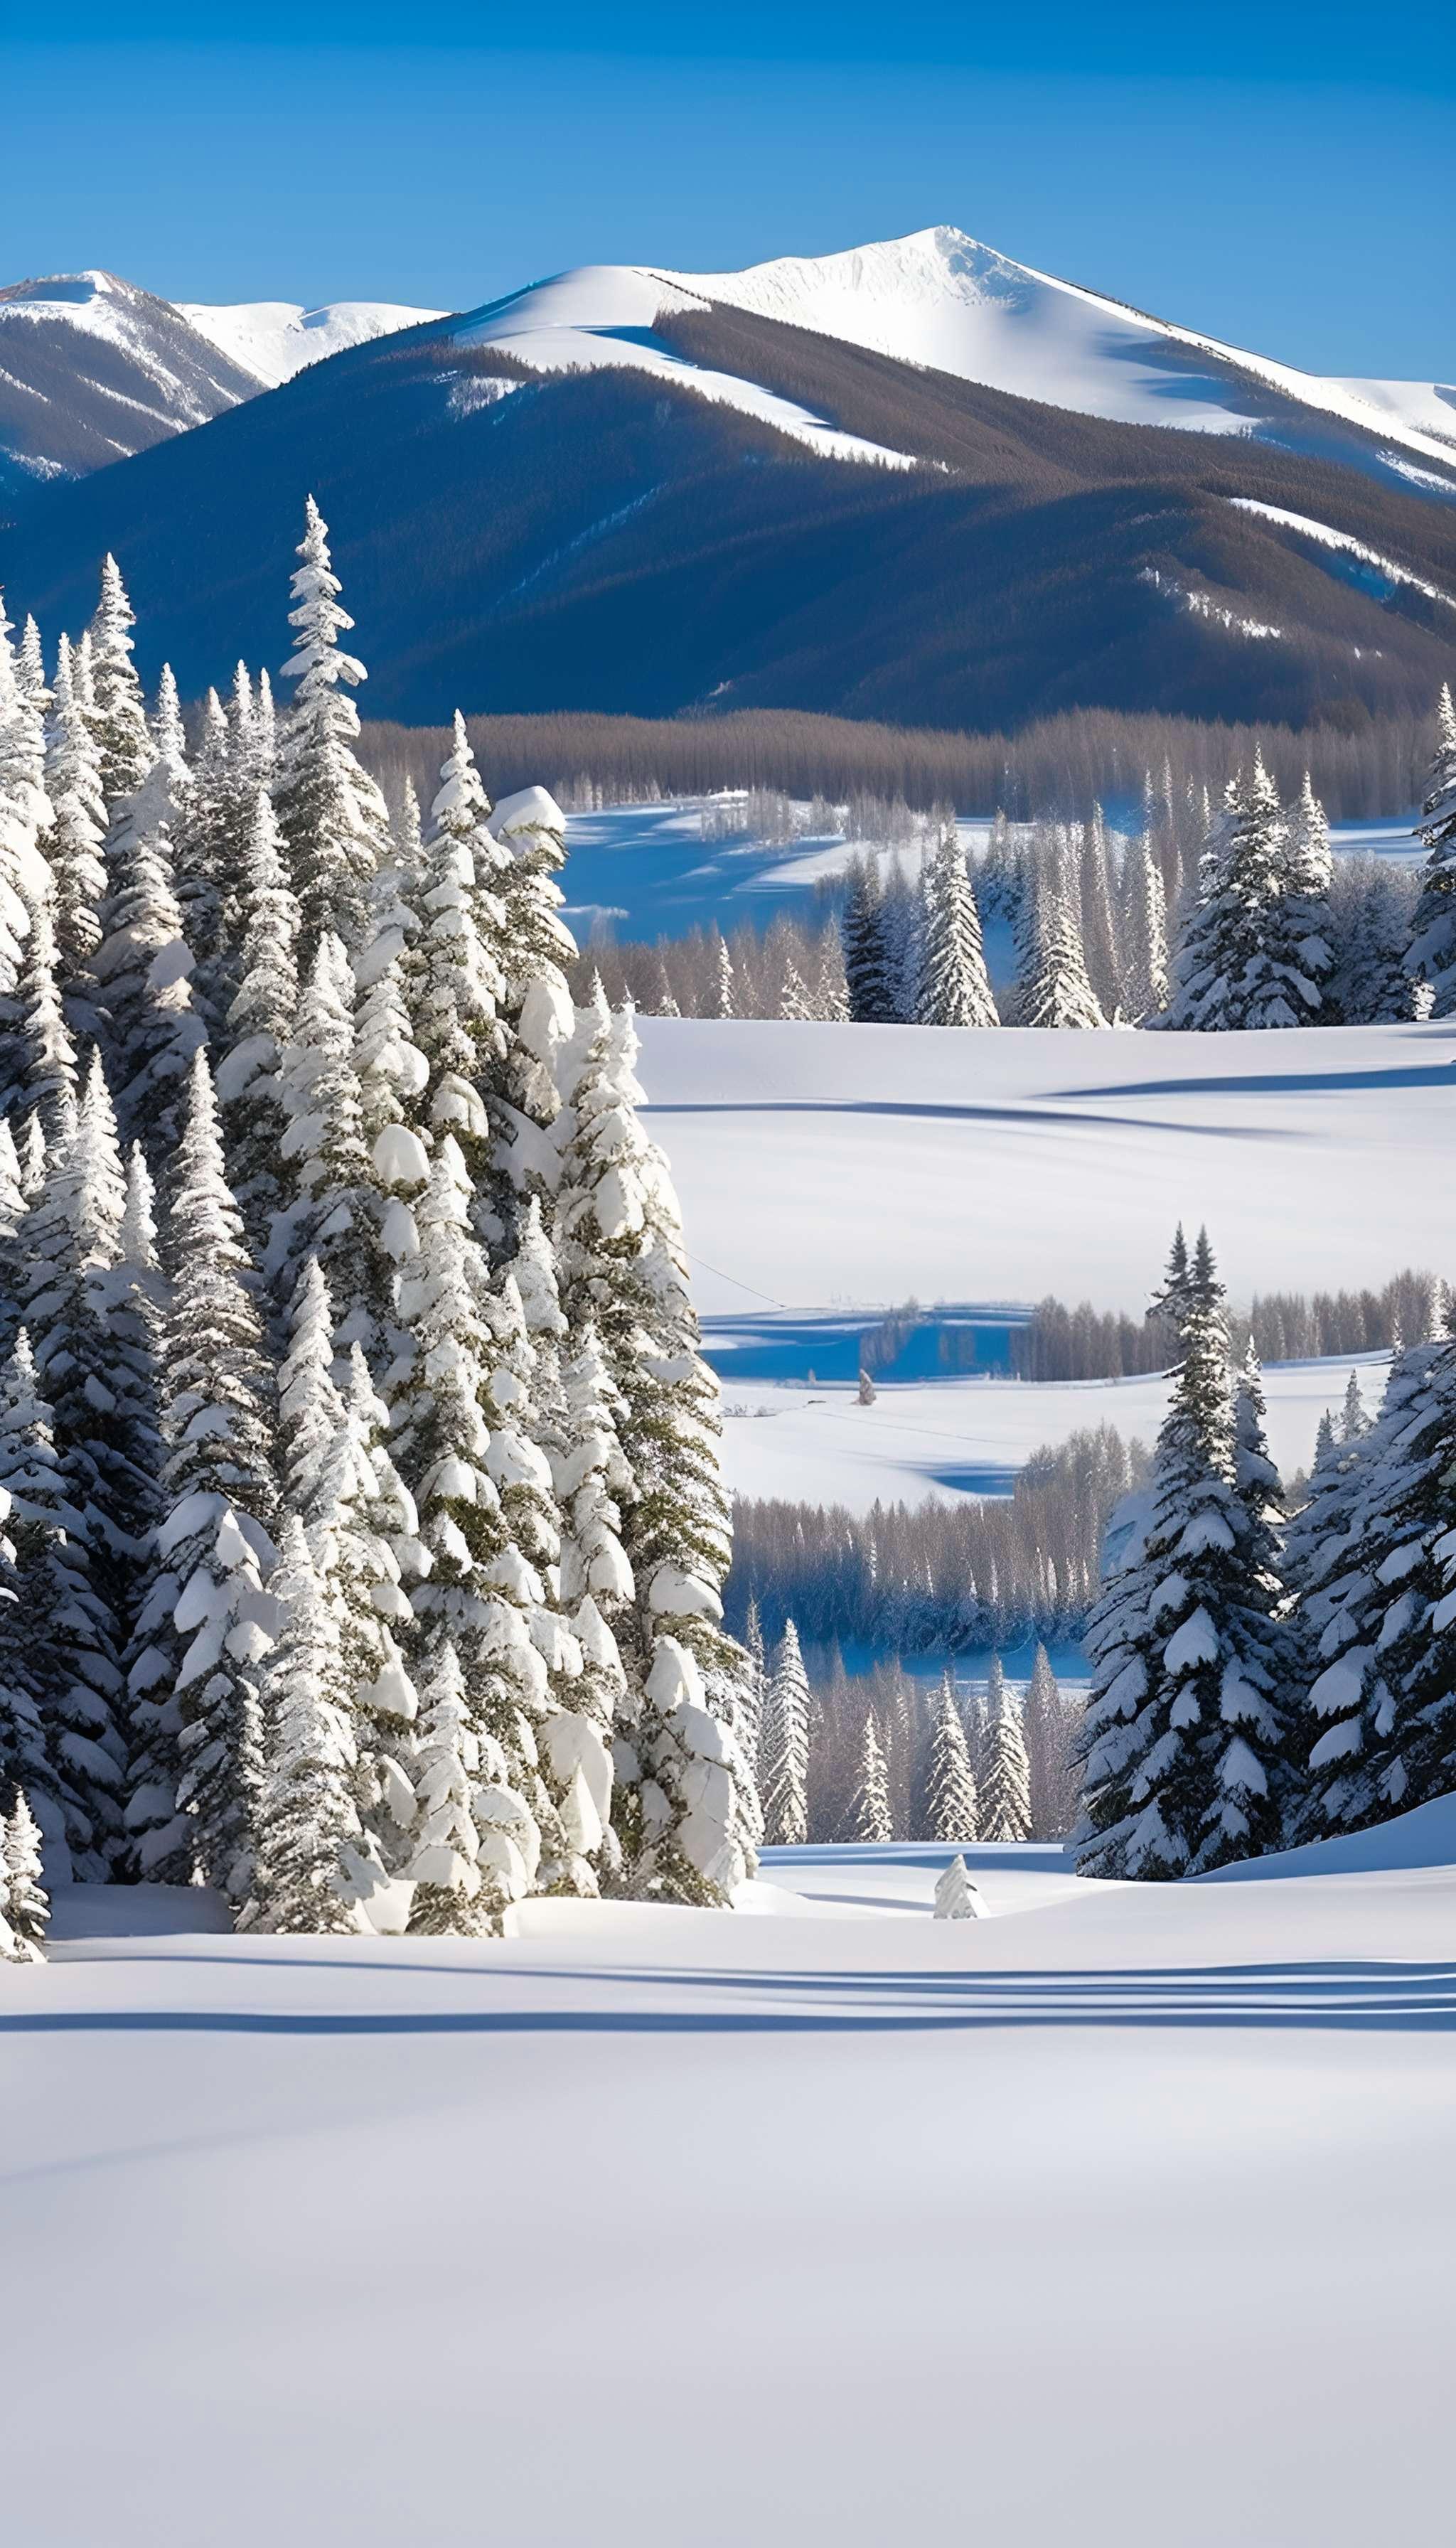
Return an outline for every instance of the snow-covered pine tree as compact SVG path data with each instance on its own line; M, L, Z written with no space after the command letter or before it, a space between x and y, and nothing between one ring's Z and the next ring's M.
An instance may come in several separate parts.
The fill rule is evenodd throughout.
M1388 864L1375 861L1350 914L1331 982L1330 999L1340 1018L1347 1024L1405 1023L1416 1017L1427 994L1412 978L1406 965L1408 925L1404 895Z
M482 1752L456 1648L448 1632L436 1637L420 1685L414 1768L416 1810L412 1823L413 1848L407 1872L414 1887L410 1925L412 1935L448 1935L470 1930L476 1920L470 1908L481 1892L481 1838L474 1816L474 1799L482 1781Z
M506 1202L516 1216L525 1197L553 1193L559 1161L553 1127L562 1108L557 1069L575 1035L576 1019L566 973L578 955L575 941L559 914L565 897L556 879L565 860L566 816L546 789L531 786L500 801L490 824L500 862L491 873L478 870L480 882L500 899L505 931L497 952L505 986L500 1016L507 1044L499 1078L499 1117L507 1138L500 1164L510 1179Z
M727 944L715 927L712 937L715 954L712 999L712 1015L720 1020L732 1020L737 1014L735 991L735 970Z
M428 1153L417 1130L430 1069L427 1058L413 1041L410 1013L421 924L404 897L400 869L393 864L378 870L372 891L368 936L353 965L358 989L355 1013L355 1064L360 1084L364 1133L377 1178L386 1190L411 1197L427 1182Z
M115 823L127 800L140 787L154 760L154 746L148 729L140 682L133 662L134 613L115 558L108 553L103 564L98 606L90 625L90 698L101 767L101 782L110 820Z
M934 1706L926 1793L925 1838L940 1841L974 1841L979 1835L980 1802L964 1731L956 1702L953 1678L948 1670L938 1690Z
M42 1835L25 1792L21 1787L0 1832L0 1855L5 1878L3 1912L19 1961L42 1961L51 1907L43 1883Z
M289 1301L305 1258L316 1254L326 1276L334 1307L336 1350L344 1357L355 1340L362 1344L373 1368L379 1368L393 1318L393 1265L384 1243L384 1203L364 1133L363 1100L355 1057L355 980L341 939L324 930L299 1000L291 1041L284 1050L278 1084L288 1122L280 1147L282 1161L295 1182L295 1197L275 1218L263 1263L279 1302Z
M1137 1026L1160 1015L1167 1003L1170 988L1167 916L1161 867L1144 837L1129 842L1124 862L1122 895L1124 961L1123 1003L1126 1016Z
M1080 1748L1085 1773L1084 1816L1073 1838L1081 1870L1102 1875L1177 1876L1263 1853L1281 1840L1290 1777L1291 1712L1289 1644L1274 1615L1281 1589L1259 1566L1250 1516L1236 1483L1225 1297L1203 1232L1190 1269L1181 1326L1182 1357L1154 1456L1149 1516L1139 1544L1107 1583L1085 1633L1093 1680Z
M766 1644L759 1601L756 1594L751 1594L748 1605L743 1641L749 1669L744 1677L740 1718L735 1730L744 1757L751 1765L758 1762L769 1676Z
M46 682L43 643L40 629L33 613L27 613L21 641L16 651L17 678L22 691L33 707L44 719L51 707L53 694Z
M963 1919L983 1916L983 1905L978 1890L969 1877L964 1859L958 1855L952 1859L939 1877L935 1886L933 1916L938 1919Z
M505 928L504 905L489 880L498 874L504 859L489 836L489 804L461 719L457 714L454 745L441 770L441 783L431 807L431 834L423 854L417 902L422 931L411 982L412 1043L425 1054L428 1070L420 1120L431 1136L451 1135L459 1146L481 1196L476 1213L490 1215L490 1235L500 1245L506 1228L491 1172L491 1123L480 1086L505 1060L506 1037L500 1015L506 984L497 953Z
M1437 739L1418 835L1427 853L1407 957L1407 969L1416 980L1429 984L1433 994L1432 1014L1441 1018L1456 1013L1456 711L1449 682L1442 685L1437 708Z
M884 1843L894 1838L885 1758L872 1709L864 1715L857 1782L849 1810L849 1838L862 1843Z
M623 1510L622 1543L637 1586L634 1633L623 1652L629 1688L620 1711L615 1811L630 1882L694 1901L730 1897L752 1856L752 1820L741 1801L752 1774L732 1739L746 1658L722 1630L721 1591L731 1556L729 1509L721 1479L717 1383L701 1357L675 1193L666 1163L639 1123L635 1031L629 1009L614 1020L599 997L584 1014L577 1046L569 1138L564 1146L558 1219L562 1303L574 1331L594 1322L624 1406L620 1436L635 1488Z
M24 950L16 1006L18 1013L14 1047L21 1102L33 1110L48 1145L66 1140L74 1127L77 1098L76 1050L64 1011L48 896L43 895L33 907Z
M1315 1023L1339 1023L1339 1011L1333 995L1334 932L1329 906L1331 864L1328 825L1324 809L1314 793L1308 769L1290 817L1283 891L1275 907L1276 956L1318 994L1314 1010Z
M9 1489L0 1486L0 1799L13 1794L20 1783L34 1786L39 1793L53 1798L48 1818L52 1836L62 1839L64 1827L58 1772L50 1769L46 1728L41 1715L40 1642L34 1618L25 1609L14 1536L15 1520Z
M174 853L175 889L185 940L196 963L193 984L197 1008L215 1037L226 1013L220 970L224 953L224 897L227 878L242 845L232 839L230 787L233 740L228 717L215 688L207 690L202 725L188 789L175 824Z
M102 852L108 824L99 750L82 708L70 641L63 633L58 643L55 688L46 742L46 784L55 820L46 846L53 890L55 939L62 993L72 1034L95 1036L98 1031L97 998L92 963L101 942L101 912L108 883Z
M777 1013L781 1019L792 1022L814 1022L820 1014L814 995L810 992L796 963L791 956L786 960Z
M23 1225L29 1209L10 1117L0 1115L0 1358L11 1349L24 1296L23 1264L24 1260Z
M1320 982L1328 973L1332 955L1318 926L1320 897L1293 891L1291 829L1273 783L1257 754L1251 771L1229 781L1222 816L1211 833L1201 867L1199 900L1178 955L1166 1023L1170 1028L1208 1031L1286 1027L1317 1022L1322 1009ZM1308 884L1319 865L1318 841L1301 848L1299 874Z
M1043 866L1030 885L1022 932L1017 1013L1023 1027L1090 1030L1107 1024L1088 979L1073 897L1064 859L1060 854Z
M281 1149L289 1122L281 1084L283 1058L295 1035L299 997L296 953L300 927L298 907L284 868L280 836L270 800L260 789L255 797L241 894L243 929L239 984L228 1011L228 1046L216 1074L228 1176L255 1260L262 1261L276 1217L282 1210L291 1185Z
M305 536L297 551L302 563L293 576L290 624L296 632L295 651L283 674L297 684L281 744L276 802L302 917L301 967L311 967L323 934L335 933L352 952L366 932L370 879L390 855L388 811L378 785L363 770L355 751L361 723L349 691L366 678L364 665L338 642L355 624L337 602L341 585L332 572L325 524L312 496L307 500Z
M1003 1686L1000 1703L987 1726L985 1771L980 1787L980 1837L989 1842L1020 1842L1031 1836L1030 1772L1019 1706Z
M1030 1838L1043 1839L1064 1838L1076 1820L1081 1785L1074 1756L1074 1719L1064 1700L1045 1644L1039 1643L1024 1707L1023 1724L1029 1767Z
M7 1030L13 1027L31 908L46 895L47 880L41 844L47 846L52 814L45 783L45 733L40 711L21 686L4 609L0 605L0 1037L8 1044ZM15 1067L7 1058L6 1075Z
M1101 805L1095 805L1092 820L1082 826L1078 857L1078 903L1082 949L1090 986L1103 1016L1109 1021L1125 1013L1126 1006L1118 941L1113 922L1111 890L1111 848Z
M42 1820L55 1879L106 1881L111 1872L121 1833L125 1749L114 1721L120 1682L110 1610L94 1590L87 1522L70 1500L55 1450L50 1410L41 1391L29 1335L22 1326L0 1382L0 1483L9 1493L20 1615L28 1635L27 1678L34 1690L45 1758L32 1767L33 1799Z
M418 798L412 781L408 775L403 782L399 802L392 817L391 828L395 864L401 880L401 889L405 899L412 904L418 893L423 868L422 830Z
M985 1028L1000 1024L987 973L975 895L953 822L924 870L920 977L916 1014L921 1024L962 1028Z
M464 1674L481 1768L472 1803L479 1843L472 1888L462 1880L450 1905L433 1902L434 1876L415 1870L427 1897L416 1905L418 1923L434 1928L448 1907L463 1929L485 1932L497 1925L504 1906L532 1889L541 1857L541 1835L522 1788L536 1765L531 1716L547 1676L518 1609L497 1596L495 1567L507 1548L499 1491L489 1471L490 1436L483 1404L491 1345L486 1268L469 1224L469 1181L459 1149L447 1132L435 1143L429 1186L417 1209L418 1250L402 1267L399 1314L411 1348L388 1376L393 1427L400 1472L416 1501L427 1571L413 1598L419 1621L419 1679L432 1688L444 1646L453 1648Z
M276 1639L261 1668L265 1762L258 1800L256 1861L244 1924L272 1933L344 1934L359 1928L357 1866L362 1836L352 1790L356 1762L335 1608L329 1600L298 1511L290 1511L283 1522L278 1563L269 1587L280 1611Z
M892 1023L896 1014L891 982L877 868L871 863L858 858L850 866L841 924L844 967L850 1016L855 1023Z
M765 1697L759 1755L759 1780L766 1843L774 1846L802 1846L807 1840L807 1779L809 1753L809 1687L794 1620L787 1618Z
M203 1051L192 1063L187 1117L170 1180L163 1255L171 1287L165 1336L163 1516L157 1537L158 1565L148 1589L130 1678L139 1735L156 1756L173 1747L180 1774L169 1814L164 1792L136 1817L134 1832L140 1871L151 1877L212 1883L241 1904L249 1892L262 1769L260 1668L272 1644L277 1612L263 1581L276 1559L271 1534L277 1500L272 1458L276 1393L261 1334L240 1216L227 1182L213 1085Z
M193 1059L206 1041L206 1028L192 1001L193 957L185 940L173 873L173 832L186 799L188 775L172 754L158 751L143 779L112 823L111 889L102 917L103 938L92 964L109 1024L110 1066L119 1117L128 1139L140 1139L158 1175L177 1150Z

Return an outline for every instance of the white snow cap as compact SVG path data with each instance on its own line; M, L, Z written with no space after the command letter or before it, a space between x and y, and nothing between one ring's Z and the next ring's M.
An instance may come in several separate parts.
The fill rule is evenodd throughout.
M551 793L542 786L532 785L499 801L489 826L497 839L503 840L514 833L540 829L564 837L568 819Z

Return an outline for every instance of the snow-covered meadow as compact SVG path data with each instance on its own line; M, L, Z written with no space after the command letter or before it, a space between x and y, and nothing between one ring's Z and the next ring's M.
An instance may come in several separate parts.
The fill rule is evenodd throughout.
M989 1918L933 1922L934 1850L791 1852L767 1864L754 1916L618 1905L527 1905L504 1942L228 1938L200 1893L183 1934L105 1937L116 1895L61 1896L49 1968L0 1968L7 2533L30 2548L245 2548L329 2535L361 2548L449 2548L476 2535L558 2548L864 2544L974 2526L1034 2548L1075 2537L1114 2548L1225 2548L1229 2537L1301 2548L1438 2535L1442 2523L1455 2049L1449 1943L1456 1902L1456 1834L1434 1807L1364 1839L1363 1869L1280 1880L1277 1861L1236 1884L1108 1887L1066 1877L1048 1851L969 1853ZM127 1906L137 1926L175 1922L178 1897L139 1895Z
M1207 1225L1232 1300L1281 1288L1379 1287L1404 1265L1456 1265L1456 1195L1447 1168L1456 1098L1456 1030L1451 1023L1213 1035L954 1030L643 1018L641 1065L651 1131L671 1159L703 1311L1059 1297L1135 1313L1149 1295L1175 1224Z

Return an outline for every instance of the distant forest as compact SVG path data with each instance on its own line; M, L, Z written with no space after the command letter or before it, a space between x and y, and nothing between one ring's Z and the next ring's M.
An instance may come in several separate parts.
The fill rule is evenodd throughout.
M548 784L568 807L606 802L645 802L726 788L759 787L844 802L859 794L897 799L922 812L947 802L965 814L1087 819L1097 803L1109 807L1140 800L1145 773L1169 771L1178 793L1206 787L1216 796L1258 748L1282 794L1297 793L1306 770L1331 820L1348 821L1398 816L1418 803L1435 745L1435 715L1403 710L1377 719L1351 700L1325 721L1300 730L1088 708L1034 722L1013 735L915 728L774 709L659 720L592 713L467 717L468 733L487 783L498 798L550 773ZM409 777L426 804L449 745L448 730L378 721L363 727L362 756L392 793Z

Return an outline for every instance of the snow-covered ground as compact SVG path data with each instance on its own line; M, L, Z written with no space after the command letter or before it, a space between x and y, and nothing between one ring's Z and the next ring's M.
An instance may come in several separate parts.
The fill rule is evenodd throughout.
M876 1502L917 1503L926 1498L1005 1494L1032 1451L1106 1422L1129 1438L1152 1444L1165 1408L1168 1383L1158 1376L1094 1382L1030 1384L992 1377L879 1385L873 1405L861 1407L853 1384L815 1385L725 1381L724 1469L731 1490L742 1497L786 1499L867 1512ZM1265 1372L1270 1449L1286 1477L1310 1466L1320 1417L1327 1407L1337 1415L1350 1370L1357 1370L1364 1403L1373 1414L1381 1402L1389 1356L1373 1353L1347 1359L1270 1365Z
M0 2230L6 2535L29 2548L237 2548L335 2537L355 2548L451 2548L477 2536L553 2548L726 2548L936 2538L971 2526L1024 2547L1347 2548L1443 2536L1446 2516L1456 1871L1404 1865L1401 1824L1365 1870L1174 1888L1080 1884L1046 1851L971 1853L989 1917L951 1925L927 1917L934 1852L791 1852L770 1859L754 1915L544 1905L505 1943L229 1939L184 1896L182 1934L95 1935L95 1900L63 1898L50 1968L0 1968Z
M1403 1266L1456 1267L1456 1195L1448 1165L1456 1100L1456 1026L1443 1024L1216 1035L869 1028L643 1018L641 1074L651 1103L647 1121L674 1167L700 1307L706 1310L1058 1297L1136 1313L1163 1263L1174 1224L1206 1225L1233 1300L1261 1291L1380 1285Z
M177 304L180 314L215 345L269 387L280 385L306 366L341 350L439 318L441 312L388 303L345 301L310 309L288 302L264 302L236 305Z

